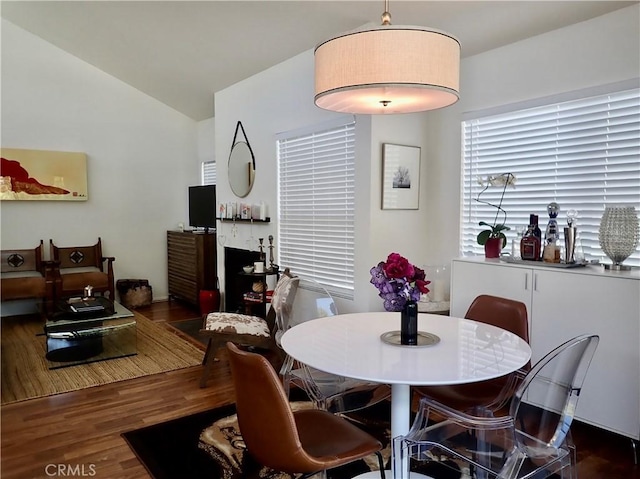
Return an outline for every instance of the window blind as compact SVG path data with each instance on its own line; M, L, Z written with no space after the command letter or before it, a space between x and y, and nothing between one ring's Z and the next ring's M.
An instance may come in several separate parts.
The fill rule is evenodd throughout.
M325 287L332 295L349 299L353 299L354 250L355 148L355 120L337 125L326 126L315 131L280 136L277 143L278 161L278 223L280 243L279 252L281 266L290 268L297 275L314 279Z
M510 241L529 223L529 213L538 214L543 236L549 218L545 207L553 200L560 205L559 228L566 226L567 210L574 209L578 211L577 222L579 243L586 259L602 259L609 262L599 245L598 231L605 205L622 204L633 206L640 212L640 89L634 89L593 96L480 118L462 122L463 152L460 249L462 254L483 254L483 247L477 244L476 237L481 230L478 221L494 222L497 209L476 200L483 188L478 180L486 180L487 176L511 173L516 177L515 188L507 187L502 204L507 213L506 224L513 229L506 233ZM491 187L482 193L481 200L498 205L503 187ZM638 249L624 264L640 265ZM505 216L498 216L499 223Z
M217 166L215 161L207 161L202 163L201 177L202 185L215 185L217 182Z

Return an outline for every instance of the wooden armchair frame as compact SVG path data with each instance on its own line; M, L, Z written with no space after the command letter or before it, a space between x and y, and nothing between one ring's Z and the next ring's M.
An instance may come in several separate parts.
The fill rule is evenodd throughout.
M101 237L95 245L89 246L57 247L50 238L50 252L51 258L58 263L58 272L56 276L55 297L59 299L83 294L85 286L91 285L94 292L109 293L108 298L113 301L115 297L115 290L113 268L114 257L105 257L102 253Z
M43 242L41 239L39 245L34 249L22 249L4 250L0 252L1 263L0 298L3 301L33 299L42 299L43 315L53 311L54 306L55 292L56 262L52 261L44 261L43 256Z

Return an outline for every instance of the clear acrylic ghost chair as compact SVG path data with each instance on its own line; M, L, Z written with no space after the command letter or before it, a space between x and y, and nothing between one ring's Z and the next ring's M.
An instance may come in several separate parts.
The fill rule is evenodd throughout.
M546 355L527 373L514 395L507 416L497 417L478 417L469 415L425 397L421 399L417 415L407 435L394 438L394 469L397 477L408 478L411 474L405 465L412 459L412 468L419 469L420 461L449 459L467 465L475 477L493 479L542 479L557 473L560 478L577 478L575 451L569 442L569 432L584 379L599 340L598 335L583 335L566 342ZM446 420L433 424L428 420L431 413ZM443 461L448 466L452 461Z
M304 390L310 398L320 408L332 412L341 412L354 411L374 404L390 396L390 386L360 381L327 373L297 362L287 354L280 372L287 396L292 383ZM272 297L272 306L276 313L276 342L280 347L280 339L286 330L304 322L337 314L337 308L333 299L323 286L313 280L293 276L286 270L274 289Z

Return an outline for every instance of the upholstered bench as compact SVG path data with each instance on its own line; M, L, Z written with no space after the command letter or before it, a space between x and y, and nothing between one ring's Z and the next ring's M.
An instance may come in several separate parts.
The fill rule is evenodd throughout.
M216 360L215 354L219 347L225 347L227 340L241 345L268 348L272 348L273 340L267 322L262 318L242 314L225 312L212 312L203 317L203 325L199 335L209 338L203 362L204 367L200 383L201 388L205 387L213 364Z

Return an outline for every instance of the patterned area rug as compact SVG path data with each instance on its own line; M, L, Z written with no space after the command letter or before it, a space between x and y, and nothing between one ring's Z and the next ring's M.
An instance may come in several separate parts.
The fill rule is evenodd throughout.
M154 479L238 479L242 478L291 479L295 476L262 467L245 452L245 446L238 428L234 405L230 405L124 433L123 436L137 456ZM384 444L383 456L390 467L389 426L390 408L388 402L382 402L361 412L348 414L348 418L380 440ZM362 473L377 469L377 461L374 455L370 458L328 471L328 479L347 479ZM435 479L462 479L461 472L434 462L411 468ZM295 401L291 403L293 409L311 407L311 403L304 401Z
M164 323L158 324L134 312L137 323L137 355L52 370L49 369L49 362L45 359L46 349L46 338L42 334L43 325L41 320L18 317L2 318L1 325L1 403L3 404L62 393L158 373L200 365L203 357L203 351L166 328Z

